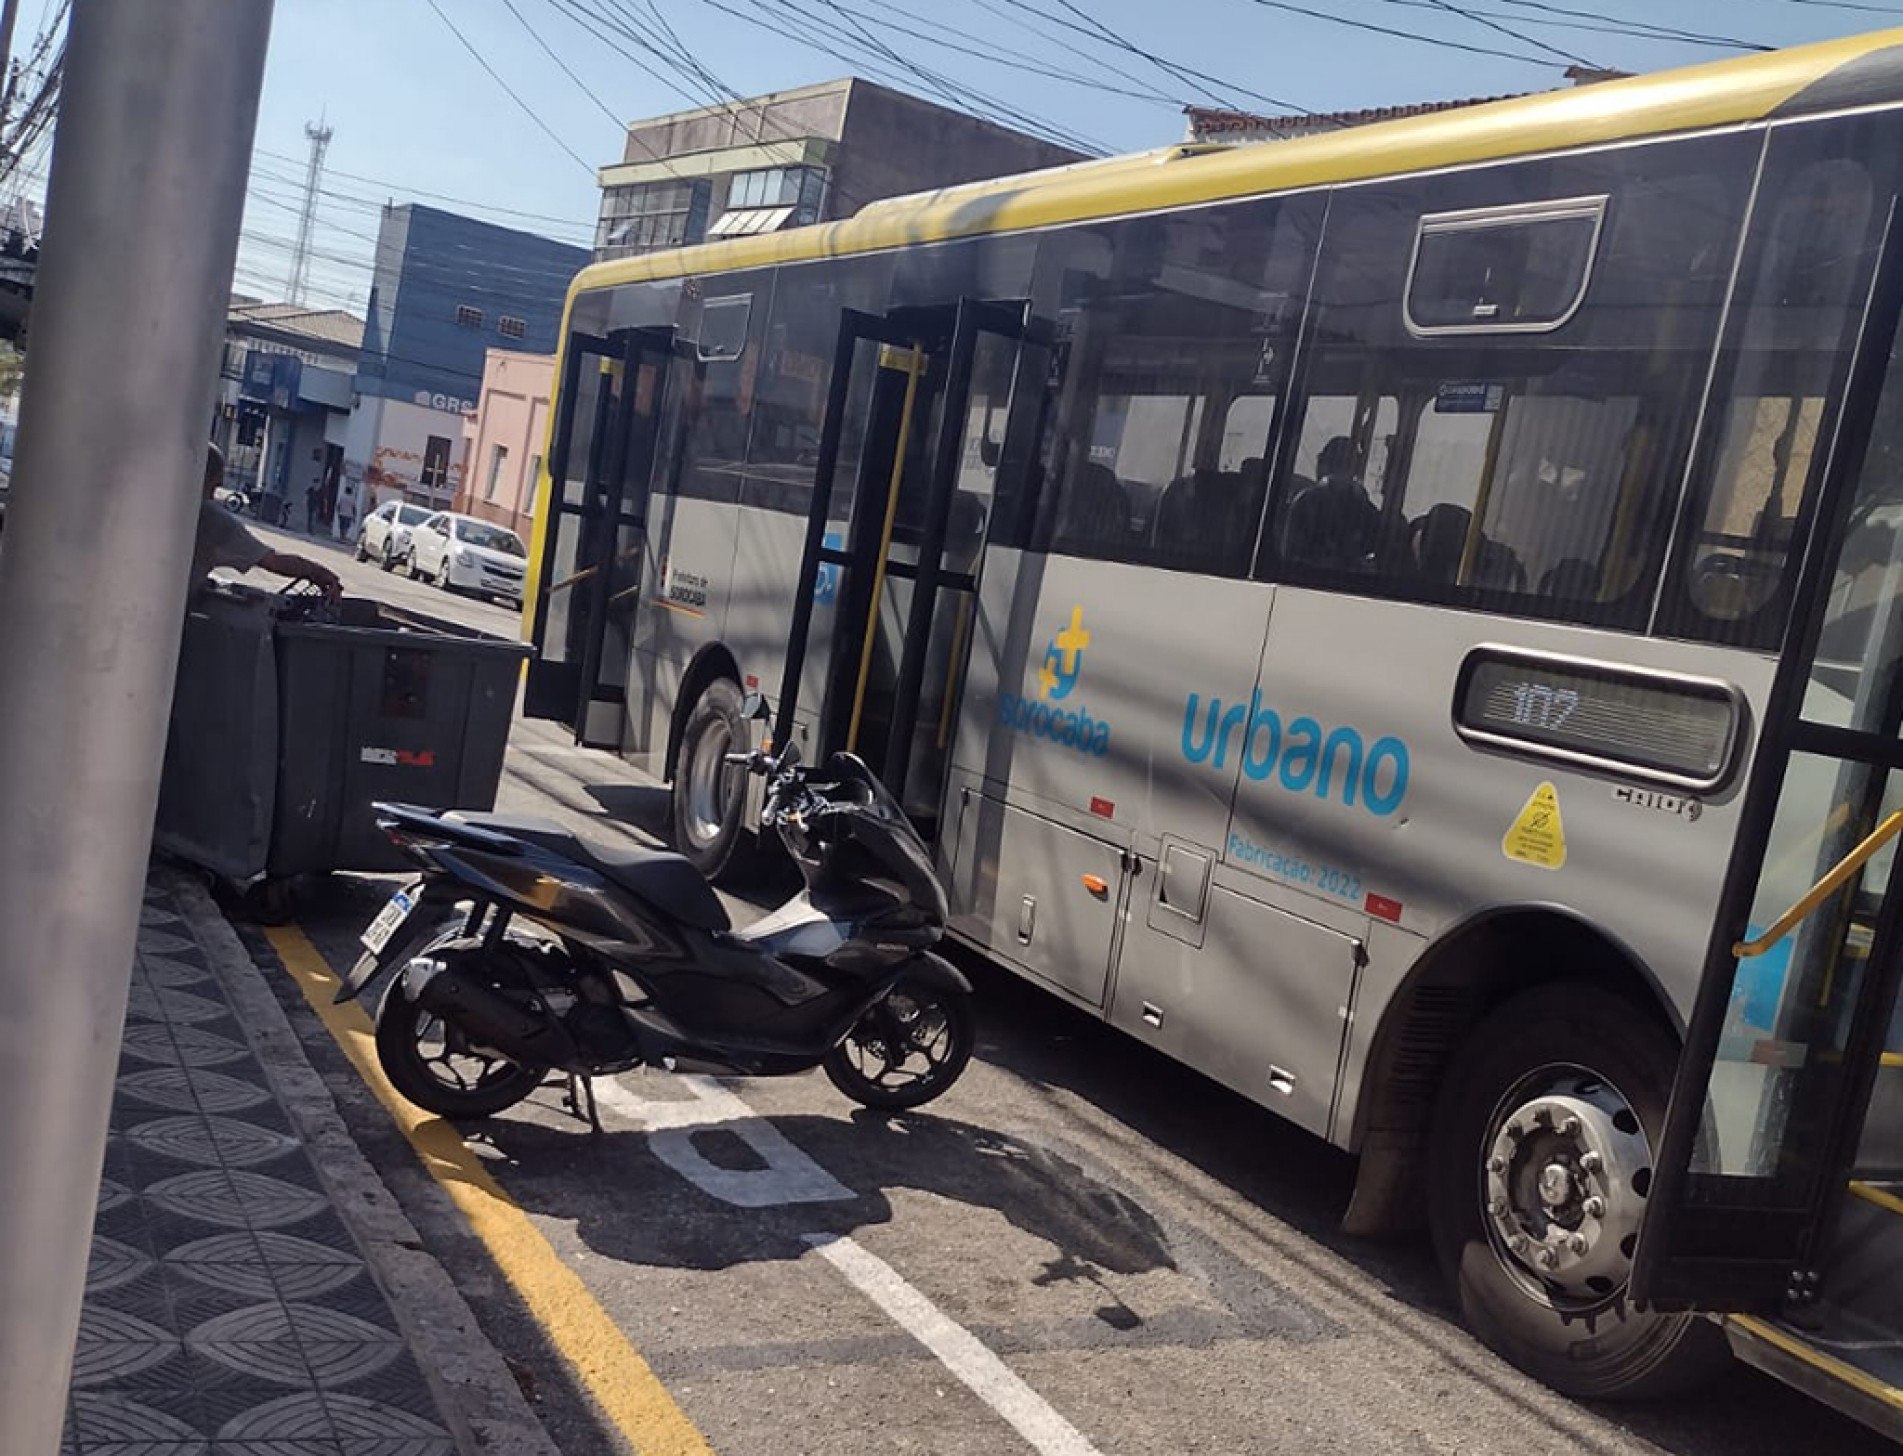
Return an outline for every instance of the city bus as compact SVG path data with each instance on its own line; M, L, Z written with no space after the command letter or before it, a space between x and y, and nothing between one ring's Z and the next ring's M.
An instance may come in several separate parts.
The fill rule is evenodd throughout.
M1521 1368L1579 1397L1640 1397L1682 1388L1734 1353L1893 1433L1903 1433L1903 1058L1890 1050L1901 949L1894 835L1903 824L1903 344L1903 30L1291 140L1230 148L1189 145L872 204L840 223L655 253L587 268L571 289L536 534L525 708L669 781L677 846L709 875L739 875L755 857L747 786L722 757L770 733L814 758L850 749L882 775L934 847L960 944L1360 1157L1346 1227L1367 1235L1425 1226L1472 1329ZM740 711L757 688L778 712L765 726Z

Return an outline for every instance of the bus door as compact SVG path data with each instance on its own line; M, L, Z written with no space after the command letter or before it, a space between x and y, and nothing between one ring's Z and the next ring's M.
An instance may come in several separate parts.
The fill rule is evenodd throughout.
M1633 1272L1633 1296L1660 1307L1780 1315L1786 1324L1748 1318L1734 1326L1734 1344L1757 1331L1786 1354L1752 1359L1796 1358L1815 1369L1820 1359L1789 1328L1821 1331L1857 1301L1876 1300L1871 1322L1903 1327L1903 1200L1872 1185L1903 1178L1903 1135L1865 1119L1878 1078L1898 1075L1886 1051L1903 963L1903 859L1895 852L1903 825L1903 485L1895 466L1903 447L1903 355L1897 351L1896 313L1903 300L1903 248L1894 234L1846 385L1835 453L1819 490L1814 545L1798 577L1787 650L1768 702L1747 802L1655 1166ZM1844 1266L1842 1230L1870 1194L1893 1205L1877 1272ZM1869 1348L1861 1334L1837 1350Z
M627 680L656 433L672 348L671 329L629 329L602 338L576 334L569 341L548 465L551 480L532 633L539 654L529 667L524 706L525 715L570 723L578 742L592 747L619 748L626 719Z
M823 659L818 753L841 747L865 757L928 836L935 831L984 548L1002 475L1027 456L1021 444L1035 412L1021 406L1025 396L1043 393L1049 346L1028 336L1024 307L967 300L953 307L905 310L881 317L848 312L842 326L820 445L775 736L788 732L809 656ZM851 502L842 526L837 503L850 469ZM831 606L827 619L815 628L815 603ZM1019 380L1036 380L1035 390L1018 390Z

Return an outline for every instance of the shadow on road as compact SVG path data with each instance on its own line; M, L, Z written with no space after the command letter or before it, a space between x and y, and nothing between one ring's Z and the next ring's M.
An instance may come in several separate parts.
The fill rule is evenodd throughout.
M671 793L666 787L630 784L605 783L584 785L586 792L610 818L629 824L666 842L672 838Z

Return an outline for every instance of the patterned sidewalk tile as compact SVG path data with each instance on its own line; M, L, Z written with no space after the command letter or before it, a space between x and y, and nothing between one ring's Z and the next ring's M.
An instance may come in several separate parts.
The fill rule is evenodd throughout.
M453 1456L454 1446L380 1288L372 1279L185 920L164 892L149 892L144 906L62 1456Z

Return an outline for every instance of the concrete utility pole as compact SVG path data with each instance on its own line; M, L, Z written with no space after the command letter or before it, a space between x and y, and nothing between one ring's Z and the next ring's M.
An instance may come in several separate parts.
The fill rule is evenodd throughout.
M8 1456L55 1456L61 1433L187 591L206 440L272 13L270 0L74 0L36 295L32 368L25 389L0 579L0 1449Z

